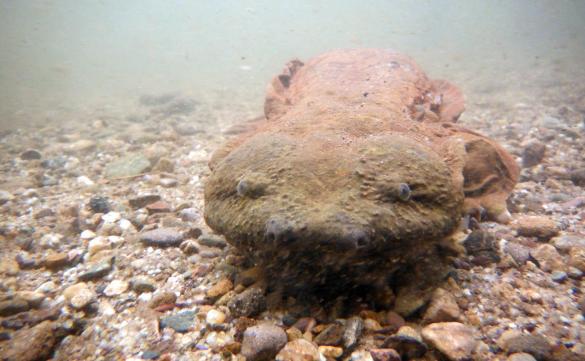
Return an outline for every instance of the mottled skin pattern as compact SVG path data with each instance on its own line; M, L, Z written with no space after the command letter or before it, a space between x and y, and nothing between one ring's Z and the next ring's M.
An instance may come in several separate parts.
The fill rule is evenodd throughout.
M360 49L334 51L315 58L305 64L297 60L291 61L269 86L265 106L266 119L250 124L248 131L233 139L216 152L210 162L211 174L205 186L205 218L209 226L254 260L269 269L269 278L299 285L335 284L340 286L387 281L395 272L437 257L437 245L455 231L463 214L482 211L490 217L505 221L505 201L517 180L518 168L512 158L496 143L478 134L459 127L455 122L463 110L463 98L458 89L444 81L431 81L409 57L389 50Z

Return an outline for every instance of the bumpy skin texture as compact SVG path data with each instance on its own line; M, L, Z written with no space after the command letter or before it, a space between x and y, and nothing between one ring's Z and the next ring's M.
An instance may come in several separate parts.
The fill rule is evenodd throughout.
M408 57L389 50L361 49L333 51L314 58L306 64L293 59L269 85L265 105L265 119L249 125L247 131L227 143L214 154L210 162L211 174L205 186L205 218L209 226L238 248L269 269L269 275L281 281L315 285L333 282L340 285L376 282L408 266L436 256L437 244L454 232L463 213L483 207L492 218L504 220L505 201L517 180L518 168L512 158L494 141L454 124L464 108L463 98L458 89L447 82L429 80L419 67Z

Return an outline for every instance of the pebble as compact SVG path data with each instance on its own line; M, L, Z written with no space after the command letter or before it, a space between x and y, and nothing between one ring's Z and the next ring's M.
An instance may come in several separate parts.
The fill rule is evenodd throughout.
M121 280L113 280L113 281L109 283L106 287L103 292L106 296L111 297L117 296L127 291L129 287L129 283L125 281Z
M472 359L472 356L478 344L473 335L473 330L464 324L456 322L443 322L439 323L434 323L427 326L422 330L422 336L424 340L435 348L452 361L462 361Z
M319 345L318 350L324 357L329 358L339 358L343 353L343 348L339 347L331 346L320 346Z
M183 222L192 222L196 221L201 218L201 213L195 208L186 208L179 211L179 216Z
M95 196L90 199L89 204L89 208L95 213L100 213L105 214L109 212L110 212L110 207L109 202L107 198L102 196Z
M20 361L25 361L46 360L50 359L53 350L63 336L63 333L58 330L58 323L51 321L44 321L31 328L27 328L20 330L13 334L10 342L4 342L0 344L0 352L3 360Z
M409 326L402 326L397 333L388 337L384 340L383 347L386 348L391 348L397 351L403 358L408 359L422 357L427 351L428 347L423 341L420 335L416 330Z
M540 244L536 249L531 252L532 257L537 261L539 266L542 270L546 272L559 271L564 271L565 265L561 255L556 251L555 247L549 244Z
M106 178L120 178L131 177L139 175L143 173L151 167L150 161L144 156L140 154L129 154L115 161L108 164L105 168L104 172Z
M546 338L540 335L524 333L518 330L507 330L500 336L496 342L503 349L509 353L520 353L522 352L530 354L539 361L546 360L549 358L552 349Z
M129 204L132 208L137 209L142 208L148 205L149 204L154 203L161 200L161 196L156 194L145 194L129 199Z
M256 287L251 287L236 296L228 302L228 307L233 317L252 317L256 316L265 310L267 305L266 303L266 299L262 290Z
M568 279L568 274L562 271L553 271L551 275L551 279L556 282L559 283L561 283Z
M581 271L581 272L585 272L585 248L582 248L574 247L570 250L569 257L569 266L573 267Z
M145 360L155 360L159 358L161 354L159 353L161 352L147 350L143 352L141 358Z
M223 278L209 289L206 293L206 295L209 299L213 301L216 300L228 292L233 289L233 285L232 281L228 278Z
M535 139L531 139L525 143L522 155L522 163L523 167L527 168L532 167L541 163L545 155L546 146L541 142Z
M167 202L160 200L159 201L152 203L149 204L145 207L148 212L150 215L158 213L166 213L171 212L171 207Z
M374 349L370 350L370 354L373 359L373 361L401 361L401 357L399 353L395 350L390 348L383 348L381 349Z
M507 359L507 361L536 361L536 359L531 355L527 353L513 353L515 354L511 354Z
M130 283L131 289L137 293L154 292L156 289L156 285L155 281L150 278L146 276L134 276L130 281Z
M206 318L206 322L210 325L217 325L221 324L225 321L226 317L226 316L223 312L213 309L212 309L207 312Z
M9 192L5 190L1 190L0 188L0 205L2 205L14 199L14 196Z
M81 282L68 287L64 290L63 295L72 307L76 309L82 309L84 308L94 301L96 296L94 292L88 288L87 283Z
M160 325L161 328L171 328L177 332L181 333L185 333L191 330L194 325L195 313L194 311L183 311L176 314L161 318Z
M85 231L81 232L80 237L83 240L90 240L96 237L96 235L93 231L89 230L83 230Z
M0 260L0 274L4 274L10 276L14 276L18 275L19 271L19 266L17 261L12 259L5 258Z
M276 354L284 347L287 342L287 336L283 329L270 323L261 323L261 324L247 328L244 333L242 342L241 353L248 361L264 361L273 360Z
M42 303L46 298L46 297L43 293L32 291L19 291L17 294L17 298L20 298L26 301L32 308L36 308L40 307Z
M42 158L42 154L37 150L33 149L30 149L25 151L20 154L20 158L23 160L37 160Z
M338 323L334 323L325 327L314 339L314 342L319 345L338 346L342 344L345 329L343 325Z
M165 305L174 305L177 299L177 295L173 292L167 291L162 291L164 292L155 293L152 298L149 302L149 307L154 309L160 306Z
M515 262L519 265L523 265L531 258L530 253L531 249L521 244L514 242L508 242L505 246L505 252L509 254Z
M585 249L585 235L575 234L563 234L553 238L550 242L559 252L564 254L568 254L572 248L576 247Z
M275 358L276 361L320 361L321 357L317 346L313 343L304 339L300 338L287 343L278 353Z
M7 300L0 302L0 317L11 316L20 313L28 311L30 307L29 303L24 299L19 297L15 297L14 299Z
M178 181L176 179L170 178L164 178L160 179L159 183L162 187L169 188L175 187L178 185Z
M221 248L222 249L226 247L227 243L224 238L219 236L207 234L208 235L201 235L198 240L198 242L202 245L209 247Z
M554 221L548 217L544 216L529 216L523 215L518 217L516 225L516 229L519 236L531 237L535 237L542 241L546 241L555 236L559 233L559 229Z
M78 279L84 282L98 279L103 277L109 273L112 269L113 263L113 257L111 258L102 260L98 263L89 265L88 269L83 272L79 274Z
M180 248L183 252L184 253L189 256L195 254L199 252L199 248L196 242L195 242L191 240L186 240L180 244Z
M173 228L159 228L154 230L146 231L140 235L140 241L148 246L165 247L170 247L179 246L184 239L183 233Z
M50 254L45 258L44 262L44 266L49 269L54 270L56 270L64 267L68 265L71 261L69 257L68 253L62 252L64 253L56 253Z
M111 211L106 213L101 217L104 222L107 223L111 224L116 222L120 220L121 218L121 214L117 212Z
M428 323L432 323L453 321L457 321L460 319L461 313L455 298L451 293L441 288L437 288L434 292L430 303L423 317L423 322Z
M581 187L585 186L585 168L581 168L573 170L572 170L569 175L572 182L576 185Z
M361 336L364 329L364 322L361 317L351 317L346 321L345 328L343 334L342 340L343 346L346 350L350 350L354 348L358 343L359 339Z

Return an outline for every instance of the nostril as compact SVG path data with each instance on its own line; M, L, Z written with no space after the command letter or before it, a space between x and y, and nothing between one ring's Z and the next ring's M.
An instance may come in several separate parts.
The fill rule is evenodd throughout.
M368 245L369 241L369 237L363 230L355 229L348 232L345 237L345 244L351 248L355 249L358 248L362 248Z
M400 183L398 189L398 194L399 198L403 201L408 201L411 197L411 190L408 184L404 183Z
M293 241L296 239L293 224L289 221L284 219L278 218L272 218L267 221L266 226L265 237L267 241L272 242L279 242L288 243Z

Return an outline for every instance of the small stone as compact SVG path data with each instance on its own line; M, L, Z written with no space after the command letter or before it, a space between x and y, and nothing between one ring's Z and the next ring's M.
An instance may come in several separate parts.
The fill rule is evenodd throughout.
M563 271L565 268L565 263L564 263L561 255L556 251L555 247L549 244L541 244L536 249L531 252L532 257L537 261L539 266L542 270L546 272L550 272L556 270Z
M106 250L110 249L110 244L107 240L106 238L99 236L94 238L89 242L88 247L88 255L90 258L94 255L104 250Z
M425 327L422 331L422 336L424 340L438 350L448 358L453 361L462 361L472 359L472 355L477 346L477 342L474 337L472 329L462 323L454 322L442 322L432 324Z
M413 287L402 287L398 292L395 302L394 307L394 311L404 317L408 317L412 315L422 308L428 301L430 297L431 293L424 290L420 290Z
M15 260L19 267L19 268L23 270L35 268L37 265L36 259L26 252L21 252L16 255Z
M505 247L505 250L512 258L518 265L524 265L530 258L530 248L518 243L514 242L508 242Z
M65 153L70 154L83 153L88 152L96 148L97 145L95 141L88 139L79 139L73 143L69 144L64 150Z
M104 290L104 295L111 297L117 296L127 291L129 287L129 283L125 281L121 280L114 280L108 284Z
M113 258L108 258L110 259L105 259L101 261L94 264L89 265L87 269L78 276L79 280L84 282L98 279L103 277L109 273L112 269L113 263Z
M275 358L276 361L320 361L321 359L319 351L316 345L311 342L301 338L287 343L278 353Z
M53 292L56 290L57 286L53 281L47 281L39 286L35 291L35 292L39 292L45 294Z
M148 246L165 247L170 247L179 246L184 239L183 233L173 228L159 228L153 230L142 233L140 237L141 242Z
M223 278L213 286L206 292L206 296L211 300L215 300L222 296L228 292L233 289L233 284L230 279L226 278Z
M564 254L568 254L572 248L576 247L585 249L585 235L577 234L563 234L553 238L550 242L559 252Z
M83 309L95 300L95 296L94 292L89 289L86 283L81 282L68 287L64 290L63 295L72 307L76 309Z
M9 192L5 190L0 190L0 205L2 205L14 199L14 196Z
M364 328L364 322L361 317L354 317L349 318L346 322L345 327L343 334L342 341L343 346L346 350L350 350L354 348L358 344L359 338L360 338Z
M25 300L19 297L15 297L15 298L8 300L0 302L0 317L12 316L16 314L28 311L30 307L29 303Z
M314 342L319 345L338 346L342 344L344 333L344 326L338 323L335 323L328 326L315 337Z
M291 327L286 330L288 341L292 341L303 337L303 335L301 331L297 328L295 327Z
M159 358L161 354L159 353L161 352L147 350L149 351L143 351L141 358L145 360L155 360Z
M374 361L401 361L401 357L399 353L393 349L387 348L385 349L374 349L370 350L370 354L372 357Z
M262 290L256 287L252 287L235 296L228 304L228 307L233 317L252 317L256 316L265 310L267 305L266 303L266 299Z
M180 209L179 214L178 214L182 221L187 222L194 222L201 218L201 213L195 208L186 208L181 210Z
M160 179L159 183L162 187L169 188L175 187L178 185L178 181L176 179L170 178L164 178Z
M145 207L149 214L164 213L172 212L171 211L171 207L168 203L161 200L158 201L153 203L149 204Z
M427 352L427 345L423 342L419 333L414 329L408 326L404 326L399 329L397 333L388 337L384 340L383 347L386 348L391 348L397 351L403 358L408 359L421 357Z
M89 204L89 208L90 208L92 212L105 214L109 212L110 212L110 207L108 199L105 197L99 196L95 196L90 199Z
M210 325L217 325L221 324L225 321L226 317L226 316L223 312L213 309L212 309L207 312L206 318L206 322Z
M514 353L508 357L507 361L536 361L536 359L531 355L527 353Z
M3 360L27 361L42 360L46 360L51 359L51 355L55 347L64 335L59 331L56 323L51 321L44 321L31 328L25 328L13 334L11 340L0 344L0 354Z
M258 325L250 327L244 332L241 350L241 354L249 361L264 361L273 360L276 354L284 347L287 342L287 337L285 332L278 326L268 323L262 323Z
M146 171L151 167L150 161L144 156L140 154L131 154L123 157L107 165L105 169L105 178L120 178L131 177L143 174Z
M198 240L198 242L202 245L209 247L214 247L224 249L227 245L227 243L224 238L223 238L219 236L207 234L208 235L202 235Z
M544 216L521 216L517 219L516 228L518 235L528 237L535 237L542 241L546 241L555 236L559 233L558 227L554 221L548 217Z
M17 262L15 260L7 258L2 258L4 259L0 259L0 274L4 274L10 276L14 276L18 275L19 271L19 266Z
M130 283L132 290L136 292L137 293L154 292L156 289L156 285L155 281L148 277L144 276L136 276L131 279Z
M430 323L457 321L460 319L461 312L454 296L449 292L441 288L437 288L434 292L429 306L424 315L423 320L426 324Z
M540 335L523 333L523 332L516 330L508 330L503 333L497 341L497 345L509 353L520 353L522 352L530 354L539 361L547 360L551 353L552 349L546 338Z
M569 257L569 266L573 267L581 271L581 272L585 272L585 248L582 248L574 247L570 250Z
M545 154L546 148L545 144L535 139L532 139L524 144L524 149L522 155L522 163L523 167L528 168L532 167L541 163L543 158Z
M573 279L580 280L583 276L584 272L583 272L578 269L574 267L568 267L567 273L568 277L569 277Z
M25 151L20 154L20 158L23 160L37 160L42 158L42 154L37 150L33 149L30 149Z
M71 261L69 257L68 253L53 253L55 254L50 254L45 258L44 262L44 266L49 269L54 270L56 270L64 267L68 265Z
M570 178L572 182L576 185L581 187L585 186L585 168L579 168L581 169L576 169L571 171L569 175Z
M191 240L187 240L183 242L182 242L180 246L180 249L187 255L191 255L195 254L199 252L199 248L196 242L195 242Z
M366 350L359 350L352 352L348 360L349 361L374 361L374 360L370 353Z
M21 291L17 293L17 298L20 298L24 300L28 303L30 307L35 308L37 308L41 306L42 302L46 299L45 295L39 292L29 291Z
M559 283L561 283L568 279L568 274L562 271L553 271L551 275L551 279L556 282Z
M472 257L471 262L478 265L486 265L490 263L499 262L500 258L498 251L497 242L494 234L485 230L474 230L467 236L463 242L464 247L468 256Z
M319 346L318 349L321 354L327 358L339 358L343 353L343 348L339 347L331 346Z
M129 199L129 203L131 207L135 209L142 208L148 205L156 202L161 200L161 196L156 194L144 194L133 198Z
M149 303L149 307L153 309L163 305L174 305L177 299L177 295L173 292L165 291L158 293L154 294L152 298Z
M117 212L109 211L111 212L108 212L101 217L103 221L107 224L112 224L120 220L121 218L121 214Z
M96 237L96 235L93 231L89 230L83 230L85 231L81 232L80 237L83 240L90 240Z
M195 313L194 311L183 311L176 314L161 318L160 325L161 328L171 328L177 332L182 333L189 332L194 325Z

